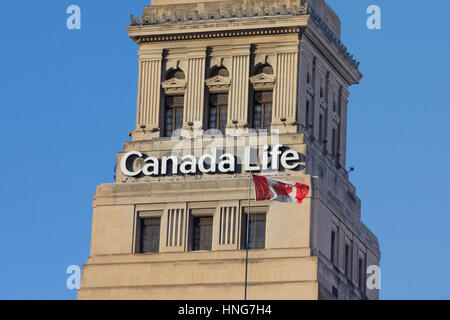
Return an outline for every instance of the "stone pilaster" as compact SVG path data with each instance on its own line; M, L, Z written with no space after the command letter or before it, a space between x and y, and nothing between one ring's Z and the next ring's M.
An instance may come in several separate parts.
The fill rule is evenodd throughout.
M346 166L346 152L347 130L347 116L348 98L349 92L345 89L343 89L341 98L340 105L340 113L339 115L341 120L340 124L341 128L340 133L340 149L341 155L339 161L340 159L340 164L344 169Z
M280 133L297 132L296 119L297 89L297 85L298 79L297 75L298 71L299 45L298 41L295 42L283 43L277 46L277 51L276 80L274 93L272 124L271 130L279 129ZM282 121L283 119L287 121Z
M234 132L237 127L240 131L246 125L248 124L248 108L249 86L249 74L250 52L250 45L242 45L232 47L232 59L231 82L229 97L229 107L227 129L228 132ZM237 123L232 123L237 120Z
M186 129L192 129L187 123L192 123L195 130L202 130L203 120L203 112L205 88L205 71L206 51L206 47L197 48L189 49L188 53L187 72L187 85L185 97L184 116L184 122L183 127Z
M139 72L138 95L136 129L133 135L133 140L137 140L150 139L159 136L160 93L162 58L162 49L153 49L141 48L139 51Z

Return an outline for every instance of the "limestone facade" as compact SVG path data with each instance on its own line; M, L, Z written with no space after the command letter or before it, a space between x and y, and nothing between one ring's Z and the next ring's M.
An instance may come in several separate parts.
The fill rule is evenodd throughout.
M238 155L244 146L251 145L262 150L264 145L279 144L302 155L299 168L269 173L276 178L311 185L311 192L302 205L251 201L250 214L265 216L264 247L249 251L249 299L378 299L378 292L365 286L366 266L379 265L380 253L377 237L361 222L361 204L354 187L349 181L346 165L347 111L350 85L359 83L362 76L358 70L358 64L340 41L340 20L323 0L300 1L292 0L197 0L153 0L151 6L145 7L142 17L131 17L131 24L127 29L131 38L139 47L139 70L136 126L131 139L117 155L116 183L99 186L94 199L91 252L83 271L80 299L243 299L245 247L243 243L245 220L248 205L249 173L242 170L227 174L201 174L157 176L126 176L118 164L129 151L138 151L150 157L160 158L171 155L182 144L183 154L200 154L214 143ZM193 237L195 220L204 217L212 218L211 247L207 250L194 250ZM156 218L159 230L156 253L141 253L142 220ZM175 129L184 129L191 137L175 137ZM129 170L143 167L143 159L136 159ZM209 133L212 128L221 131L213 135Z

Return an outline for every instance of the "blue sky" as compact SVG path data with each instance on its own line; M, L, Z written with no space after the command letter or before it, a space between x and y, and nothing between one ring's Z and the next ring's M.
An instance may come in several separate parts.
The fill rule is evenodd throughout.
M70 265L84 265L89 254L93 196L97 185L112 182L115 154L122 150L122 143L128 139L127 132L134 128L137 87L137 47L128 37L124 27L129 24L129 13L140 15L147 0L107 1L33 1L2 1L0 16L0 32L3 44L0 53L0 133L3 138L0 160L2 182L0 186L1 213L0 234L0 299L74 299L77 293L66 288L66 268ZM444 33L449 27L450 2L440 0L426 6L420 0L346 0L328 0L343 21L342 40L361 62L360 69L365 76L359 85L351 89L348 136L348 165L357 169L350 175L361 199L363 221L379 236L382 252L382 299L450 299L450 252L449 248L450 210L447 202L450 158L449 144L450 128L448 121L450 117L448 76L450 72L450 42ZM82 30L70 31L66 28L66 8L73 4L80 5L82 12ZM382 8L382 30L369 31L366 27L366 9L373 3Z

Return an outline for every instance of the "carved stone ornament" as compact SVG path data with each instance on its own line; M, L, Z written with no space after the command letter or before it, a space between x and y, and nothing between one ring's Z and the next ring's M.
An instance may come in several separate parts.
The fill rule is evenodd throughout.
M166 94L171 94L169 95L178 94L182 94L185 92L187 83L186 79L171 78L171 79L162 82L161 86L165 91Z
M260 73L250 78L250 82L252 83L254 89L257 90L271 90L274 88L276 79L275 75L268 74L264 73Z
M210 78L205 81L206 85L211 93L225 93L229 91L231 82L231 78L227 77L224 77L220 75L216 75L216 76Z

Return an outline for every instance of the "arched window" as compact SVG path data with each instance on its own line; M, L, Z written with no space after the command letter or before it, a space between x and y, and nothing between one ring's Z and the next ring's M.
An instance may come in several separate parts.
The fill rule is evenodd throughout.
M162 85L165 91L164 104L164 136L171 137L174 131L183 127L183 122L184 100L184 93L186 86L185 73L179 69L175 69L168 72L166 81L164 81Z
M252 118L251 125L255 130L262 129L270 130L272 119L273 93L273 89L275 81L274 70L270 65L266 64L260 66L256 69L255 74L251 79L253 86L254 95L253 96L253 104L251 112Z
M209 89L208 108L207 112L208 114L208 124L207 122L208 129L215 129L219 130L223 133L225 133L227 123L228 111L228 94L231 81L229 72L224 66L213 68L210 74L210 78L205 81Z

